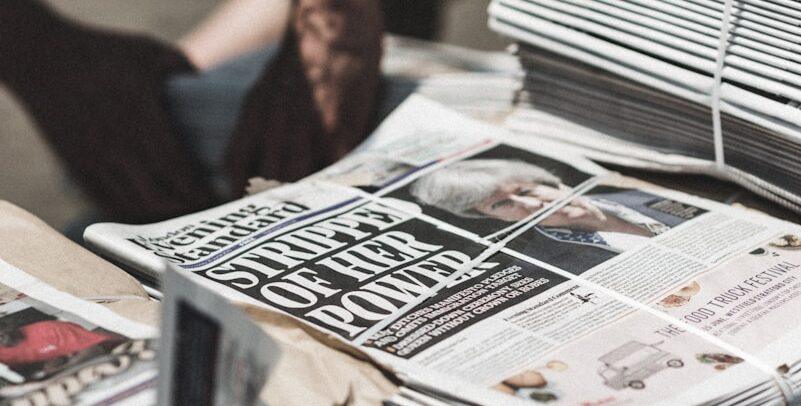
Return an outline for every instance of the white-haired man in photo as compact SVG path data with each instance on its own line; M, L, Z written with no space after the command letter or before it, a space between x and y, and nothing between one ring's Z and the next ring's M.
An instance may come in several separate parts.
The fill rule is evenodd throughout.
M476 159L457 162L422 177L412 184L409 192L421 203L433 206L459 216L469 218L491 218L511 222L520 221L545 208L550 203L567 197L571 191L558 177L538 166L517 160L497 159ZM668 215L646 207L646 202L658 197L636 190L625 190L620 192L588 195L571 199L569 203L538 223L537 230L557 241L589 245L619 253L641 244L648 239L667 230L680 221Z

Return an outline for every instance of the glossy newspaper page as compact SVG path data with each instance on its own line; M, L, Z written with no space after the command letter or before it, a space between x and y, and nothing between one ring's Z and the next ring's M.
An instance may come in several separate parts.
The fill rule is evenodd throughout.
M0 384L0 403L11 405L42 405L151 404L155 402L157 341L155 329L124 319L101 305L82 300L57 290L20 270L0 260Z

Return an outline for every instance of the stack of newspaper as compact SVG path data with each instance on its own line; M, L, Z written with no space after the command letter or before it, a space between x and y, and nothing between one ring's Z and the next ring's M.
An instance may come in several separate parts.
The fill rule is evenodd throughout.
M496 127L469 119L415 95L383 122L367 149L301 182L279 186L209 210L151 225L96 224L87 229L85 238L98 252L123 264L143 280L158 282L171 266L195 282L231 300L282 312L370 356L405 385L387 404L408 405L463 404L787 404L797 400L801 383L801 327L795 322L801 307L801 226L661 188L609 172L563 147L544 140L526 143Z
M490 8L490 26L520 42L519 55L526 71L522 108L509 123L516 130L540 134L584 147L587 155L613 163L682 171L706 172L730 179L799 211L801 200L801 136L801 57L800 5L796 1L734 0L494 0ZM719 110L720 132L713 123Z
M33 215L0 200L0 298L0 404L13 406L112 405L148 406L157 402L156 387L160 387L158 405L345 405L377 405L398 391L397 385L365 357L297 321L273 311L239 306L174 271L160 276L164 301L151 300L136 279L65 238Z

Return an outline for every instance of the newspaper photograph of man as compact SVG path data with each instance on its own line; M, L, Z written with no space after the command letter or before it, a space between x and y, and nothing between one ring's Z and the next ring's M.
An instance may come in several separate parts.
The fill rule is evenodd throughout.
M455 162L422 176L406 187L391 193L386 196L412 202L421 206L423 213L481 236L489 236L513 225L517 222L546 209L552 204L570 195L574 187L589 179L591 176L564 163L550 158L506 145L500 145L461 161ZM579 199L575 207L601 215L590 205L584 205Z
M707 212L703 209L637 189L603 185L593 188L581 197L573 200L509 243L509 247L531 257L548 263L575 274L580 274L626 251L645 244L649 239L662 234L683 223Z

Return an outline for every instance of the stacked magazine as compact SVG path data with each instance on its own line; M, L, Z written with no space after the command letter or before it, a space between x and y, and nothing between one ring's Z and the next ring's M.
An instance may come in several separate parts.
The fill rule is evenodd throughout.
M801 100L801 28L801 5L796 1L781 0L494 0L490 7L490 26L519 42L518 54L527 74L519 110L508 124L515 130L547 136L582 147L586 155L609 162L651 168L708 173L730 179L797 210L801 209L801 112L797 109ZM718 116L720 125L713 124Z
M281 312L366 353L405 385L387 404L406 405L464 404L514 405L519 404L785 404L795 402L801 390L801 327L795 322L801 307L801 227L774 218L654 186L604 170L567 147L544 140L526 143L500 129L468 118L415 95L392 114L375 133L368 148L301 182L275 187L213 209L150 225L96 224L87 229L85 239L99 253L122 264L143 280L156 285L170 268L178 269L185 277L231 300Z

